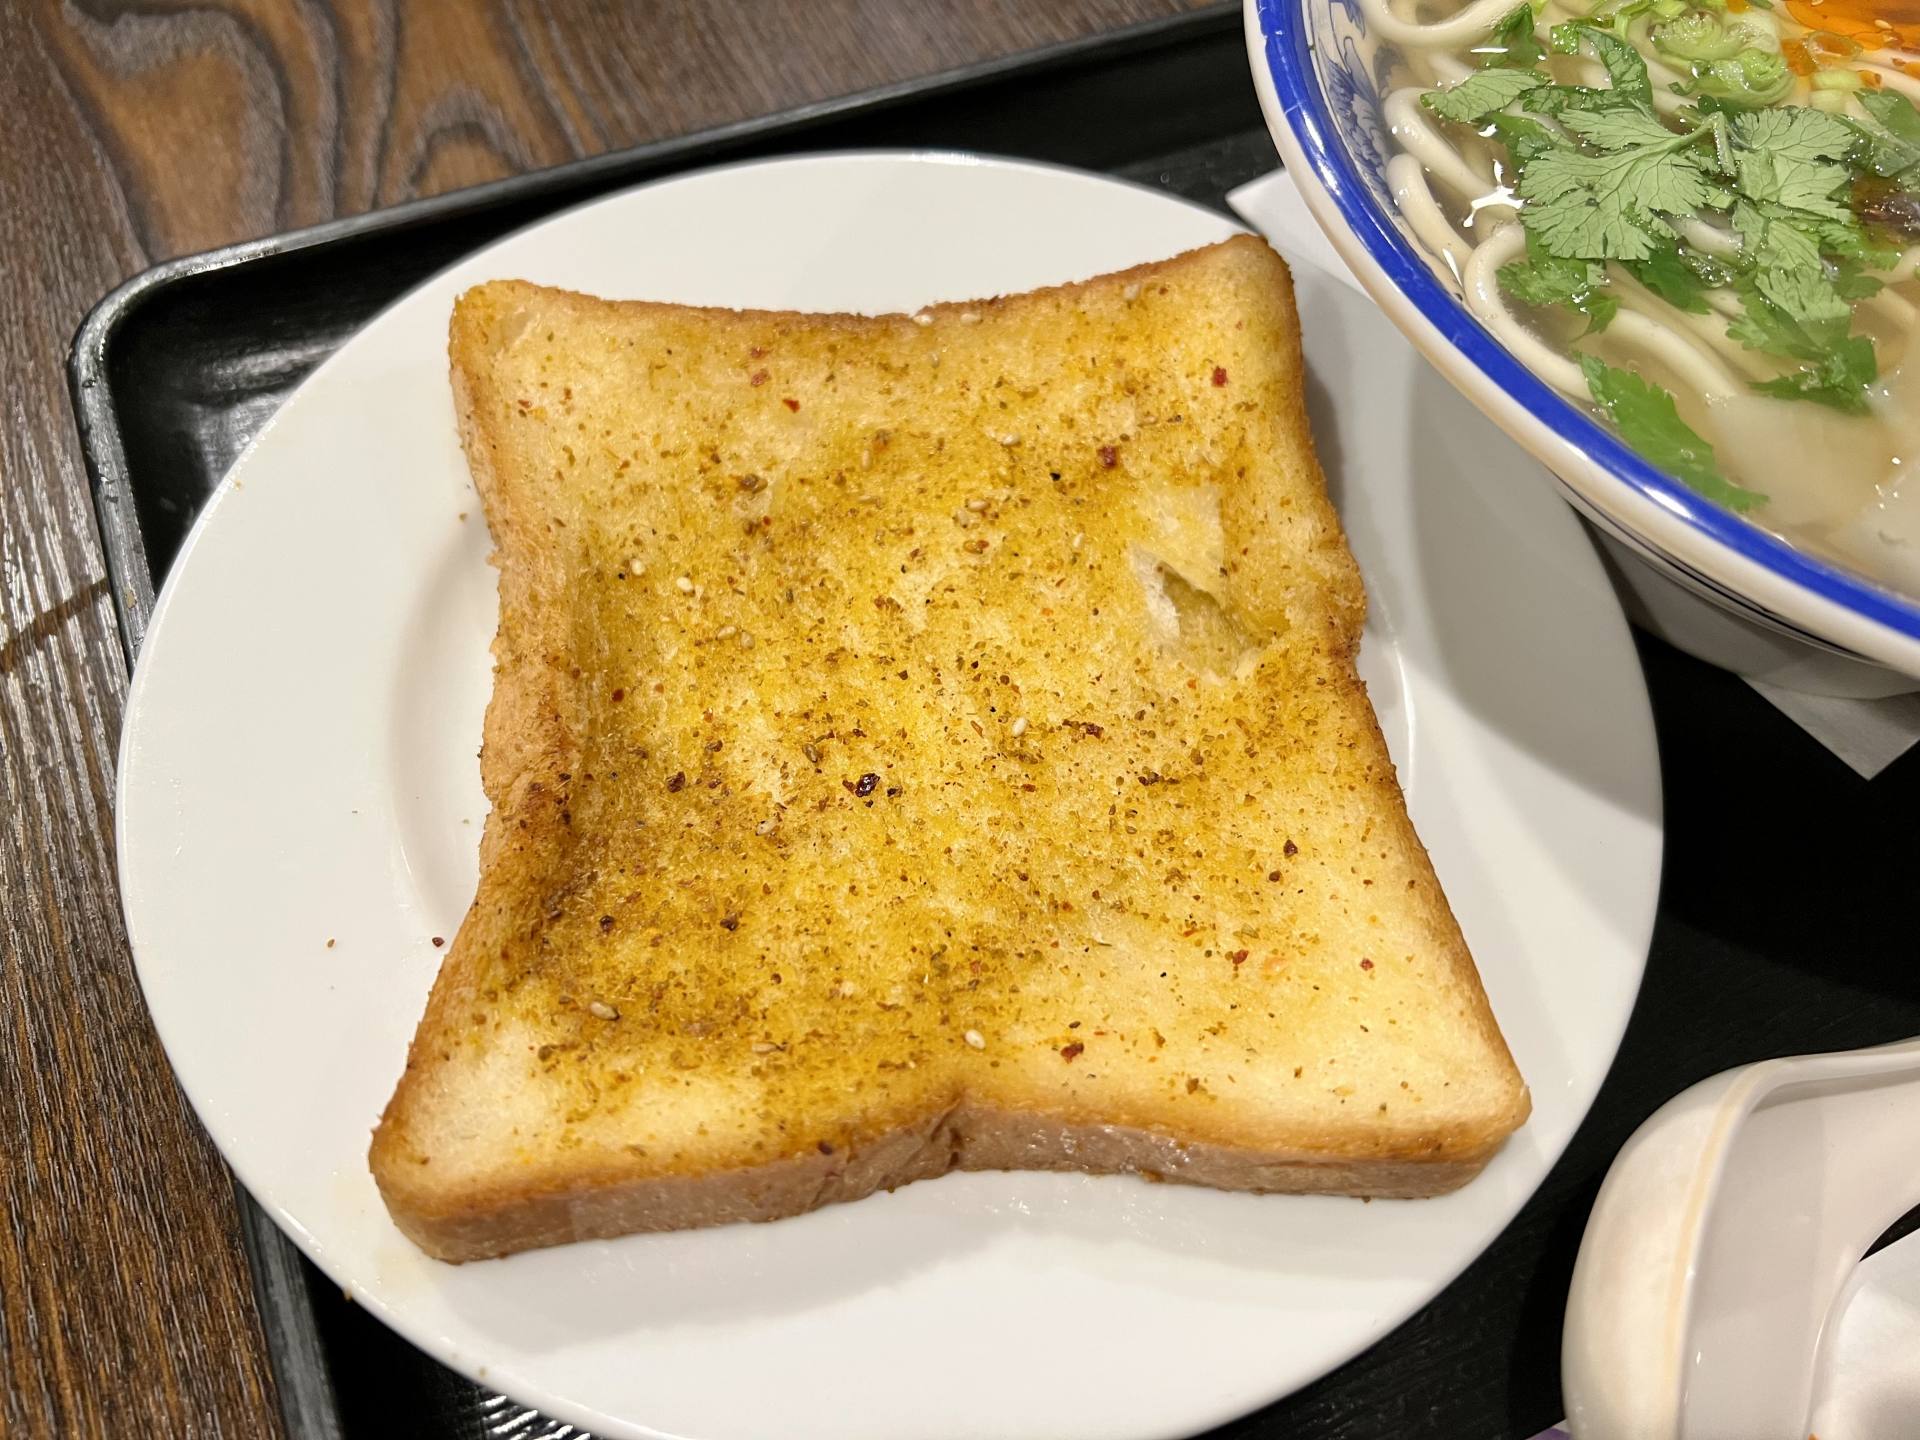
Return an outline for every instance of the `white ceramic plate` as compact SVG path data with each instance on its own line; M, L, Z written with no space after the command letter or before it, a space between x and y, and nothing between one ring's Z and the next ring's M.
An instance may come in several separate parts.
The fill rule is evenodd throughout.
M952 155L823 156L710 171L605 199L509 238L425 284L365 328L297 392L238 463L196 527L159 600L134 682L119 773L120 872L141 982L182 1085L243 1182L323 1269L405 1336L489 1386L609 1437L1147 1437L1185 1433L1260 1406L1345 1360L1434 1296L1511 1218L1563 1149L1608 1068L1642 974L1662 850L1656 755L1645 692L1626 628L1587 541L1549 486L1365 301L1305 266L1298 277L1321 450L1373 598L1363 664L1414 811L1536 1103L1532 1120L1474 1184L1443 1200L1381 1203L1232 1195L1112 1178L1023 1174L957 1175L788 1221L568 1247L457 1268L424 1259L389 1224L363 1158L441 955L471 896L484 804L475 763L496 613L487 538L454 433L444 347L451 297L477 280L514 275L612 296L804 309L899 309L1087 276L1220 239L1230 222L1159 194L1079 173Z

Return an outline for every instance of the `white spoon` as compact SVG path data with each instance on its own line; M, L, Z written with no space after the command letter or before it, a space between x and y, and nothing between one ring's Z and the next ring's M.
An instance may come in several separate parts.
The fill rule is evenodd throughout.
M1616 1159L1594 1205L1574 1273L1563 1341L1563 1387L1575 1440L1805 1440L1822 1328L1865 1250L1920 1198L1920 1040L1866 1050L1780 1059L1732 1070L1697 1084L1662 1107L1638 1130Z

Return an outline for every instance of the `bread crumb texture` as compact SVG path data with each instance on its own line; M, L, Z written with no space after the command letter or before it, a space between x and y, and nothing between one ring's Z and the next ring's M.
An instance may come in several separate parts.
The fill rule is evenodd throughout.
M822 1174L902 1135L941 1133L956 1152L918 1173L965 1164L963 1116L1013 1118L1037 1134L1141 1132L1176 1158L1183 1145L1312 1165L1387 1159L1476 1168L1526 1113L1526 1098L1403 801L1353 662L1365 601L1310 445L1291 287L1283 264L1259 241L1242 240L1080 286L877 319L609 303L510 281L469 290L452 321L456 401L501 568L501 619L482 770L490 801L479 894L451 949L373 1157L395 1215L475 1218L534 1197L670 1178L772 1175L801 1160Z

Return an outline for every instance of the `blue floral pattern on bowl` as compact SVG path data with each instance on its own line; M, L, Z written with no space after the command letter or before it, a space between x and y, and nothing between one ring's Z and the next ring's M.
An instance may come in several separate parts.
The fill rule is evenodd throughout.
M1365 16L1357 0L1333 0L1311 6L1311 42L1315 71L1333 111L1340 139L1357 171L1382 206L1393 207L1384 178L1384 168L1392 149L1381 111L1382 92L1398 56L1392 49L1369 37Z
M1399 49L1370 34L1361 0L1304 0L1311 62L1334 121L1334 141L1346 150L1348 161L1384 215L1397 227L1416 251L1425 254L1393 202L1385 167L1396 150L1383 114L1383 99L1389 92L1395 69L1402 63ZM1452 290L1455 284L1440 262L1432 261L1437 276Z

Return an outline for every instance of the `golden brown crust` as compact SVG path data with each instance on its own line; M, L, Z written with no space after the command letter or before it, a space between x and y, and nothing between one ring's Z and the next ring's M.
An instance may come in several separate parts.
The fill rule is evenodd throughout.
M498 549L501 620L481 768L489 801L478 895L450 951L369 1157L394 1219L431 1254L465 1259L581 1237L786 1214L956 1167L1127 1169L1229 1188L1387 1195L1439 1194L1475 1174L1529 1109L1467 951L1410 821L1354 661L1366 601L1311 447L1289 276L1263 244L1245 239L1082 285L877 319L617 304L501 281L462 297L449 336L460 432ZM1036 622L1030 607L1065 596L1103 618ZM980 424L1033 427L980 441Z
M780 1219L952 1172L1004 1170L1057 1170L1139 1176L1150 1180L1261 1194L1310 1194L1409 1199L1447 1194L1475 1177L1498 1147L1497 1139L1482 1154L1440 1159L1405 1156L1371 1158L1255 1152L1124 1126L1064 1123L1050 1118L959 1107L883 1137L851 1154L806 1154L743 1170L567 1183L501 1195L467 1196L448 1206L441 1195L417 1207L393 1206L395 1222L427 1255L457 1263L589 1239Z

